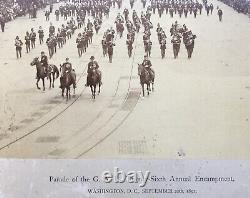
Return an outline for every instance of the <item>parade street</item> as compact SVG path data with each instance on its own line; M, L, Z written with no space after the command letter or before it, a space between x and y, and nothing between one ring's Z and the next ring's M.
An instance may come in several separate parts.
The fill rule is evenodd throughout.
M246 159L250 154L250 43L250 18L246 15L240 14L221 2L214 0L208 0L208 4L212 3L214 7L213 14L207 14L203 7L202 14L198 12L196 18L190 13L186 18L175 13L172 19L165 11L160 18L157 12L151 15L151 22L153 26L151 32L152 52L148 58L151 62L155 73L154 90L143 97L138 70L138 64L142 64L145 57L144 29L142 25L140 31L135 34L132 53L129 59L126 42L127 38L127 30L126 26L122 38L116 32L113 40L113 58L112 63L107 56L103 56L102 40L105 32L111 27L116 31L115 21L119 12L124 18L124 8L129 9L129 17L132 22L132 13L135 9L140 19L141 11L147 12L140 0L136 0L132 10L128 0L124 0L121 8L111 6L109 17L104 16L98 35L94 30L93 38L86 51L79 57L76 40L79 33L83 32L89 18L92 23L94 18L88 15L82 28L77 28L70 39L50 57L46 41L49 35L49 28L52 23L56 30L72 18L66 20L62 16L57 21L54 13L64 2L53 4L53 11L46 22L45 12L49 9L49 4L46 8L37 10L37 18L31 18L23 16L5 24L5 32L0 32L0 157L9 158L154 158L183 159ZM49 88L49 80L45 79L45 92L42 88L42 81L39 82L40 90L36 87L36 66L30 66L36 56L40 59L42 50L47 55L49 64L55 64L59 69L68 57L76 75L76 84L75 95L71 86L71 98L61 97L60 76L56 79L54 88ZM170 27L176 22L181 25L185 24L196 36L192 57L188 58L187 50L181 39L180 51L177 58L174 58L173 47L171 42ZM88 66L91 56L98 63L102 76L101 92L93 99L90 88L86 84ZM36 45L28 54L26 51L24 38L27 31L31 32L32 27L37 34ZM156 30L158 22L165 32L166 36L166 56L162 58ZM23 43L21 59L16 57L15 36L19 36ZM44 44L39 43L38 35L39 25L44 29ZM223 17L221 22L216 11L218 6L223 12Z

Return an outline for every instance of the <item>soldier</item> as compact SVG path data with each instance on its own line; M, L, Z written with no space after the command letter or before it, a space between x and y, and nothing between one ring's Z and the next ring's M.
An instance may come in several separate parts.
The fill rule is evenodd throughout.
M175 59L179 56L178 55L180 48L181 38L180 40L181 36L175 33L173 36L172 41L171 39L171 43L173 43L173 49L174 57Z
M150 60L149 61L147 54L146 56L145 54L144 59L142 63L142 66L149 72L151 80L152 79L153 79L154 72L152 68L151 69L152 65L152 64Z
M23 39L25 39L26 51L27 53L30 52L30 35L28 31L27 30L25 38Z
M31 45L32 49L35 48L36 33L35 33L33 28L31 28L30 39L31 41Z
M206 6L207 17L209 14L210 10L210 6Z
M123 13L125 17L126 22L128 20L129 12L129 11L126 7L123 12Z
M46 21L49 21L50 12L48 11L45 12Z
M16 36L15 42L16 50L16 54L17 58L21 58L22 56L22 54L21 54L23 42L20 40L18 36Z
M170 16L172 19L173 17L174 10L171 6L169 10Z
M48 57L46 56L44 51L42 51L41 54L41 62L40 60L41 64L41 67L42 65L45 69L46 75L48 71Z
M53 35L55 32L55 27L51 24L53 23L50 23L49 32L50 35Z
M53 9L53 4L50 4L50 13L52 13Z
M88 68L87 73L88 73L87 77L87 81L85 85L86 87L89 86L90 82L89 84L90 75L93 73L90 73L94 70L92 69L95 69L99 75L99 79L101 82L101 73L99 69L99 64L98 64L96 60L95 62L95 57L93 56L90 57L90 62L88 64Z
M75 90L76 86L76 75L74 69L73 70L72 65L69 61L69 58L66 58L66 62L62 64L60 71L61 69L61 73L60 82L61 84L59 88L62 88L63 80L64 75L65 77L66 72L69 72L73 80L73 87Z
M193 8L194 17L196 18L197 14L197 10L198 11L196 7Z
M59 10L57 10L55 11L56 21L59 21L59 17L60 13Z
M219 21L222 21L222 17L223 13L221 9L219 7L218 11Z
M160 43L161 55L163 59L165 56L166 46L166 42L165 38L161 40Z
M130 5L132 10L134 5L135 0L130 0Z
M184 14L185 18L187 18L188 10L188 8L186 6L184 9Z
M113 51L113 49L115 45L113 42L114 41L111 41L107 43L107 50L109 58L109 62L112 63Z
M77 39L76 40L78 52L79 57L81 57L83 52L82 48L83 49L82 41L82 37L81 33L79 33Z
M212 2L210 5L211 16L212 15L213 9L214 8Z
M101 41L103 52L103 56L106 56L107 52L107 45L106 38L107 37L103 36L102 43Z
M132 55L133 46L133 42L131 38L127 38L126 42L128 50L128 56L131 57Z
M43 32L42 26L39 26L38 35L39 33L39 41L41 45L43 42L44 34L44 30Z

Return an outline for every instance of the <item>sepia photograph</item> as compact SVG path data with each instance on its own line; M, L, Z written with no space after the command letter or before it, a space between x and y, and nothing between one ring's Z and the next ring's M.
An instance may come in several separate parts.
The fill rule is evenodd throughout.
M250 159L250 20L250 0L69 0L0 0L0 20L1 24L0 41L0 94L0 158L35 159L151 159L195 159L244 160Z

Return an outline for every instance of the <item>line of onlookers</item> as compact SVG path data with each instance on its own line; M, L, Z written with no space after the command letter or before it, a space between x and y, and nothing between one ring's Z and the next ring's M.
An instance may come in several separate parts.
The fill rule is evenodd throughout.
M36 17L36 12L37 10L45 7L46 5L44 0L16 0L15 2L12 0L0 0L0 19L5 21L6 22L10 21L20 16L24 16L27 14L28 14L32 17Z
M244 13L245 14L250 15L250 0L218 0L220 1L227 5L231 7L235 10L240 13Z

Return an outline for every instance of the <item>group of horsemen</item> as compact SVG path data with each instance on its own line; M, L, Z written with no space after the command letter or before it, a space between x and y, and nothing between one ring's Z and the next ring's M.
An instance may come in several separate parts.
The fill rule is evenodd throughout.
M60 66L61 75L60 80L60 88L63 88L64 81L64 77L69 74L71 78L73 83L73 87L75 90L76 86L76 75L75 71L72 66L72 64L69 60L69 58L66 58L65 62L61 65ZM100 84L101 82L101 72L99 69L99 65L96 60L95 62L95 57L93 56L90 57L90 63L89 61L88 65L87 74L88 72L87 81L85 85L85 86L89 86L90 77L94 71L97 73L99 80ZM46 53L42 51L41 53L41 57L40 61L41 67L43 67L45 72L47 76L49 76L49 72L52 72L49 70L48 57L44 54ZM38 71L37 69L37 74L36 78L38 78Z

